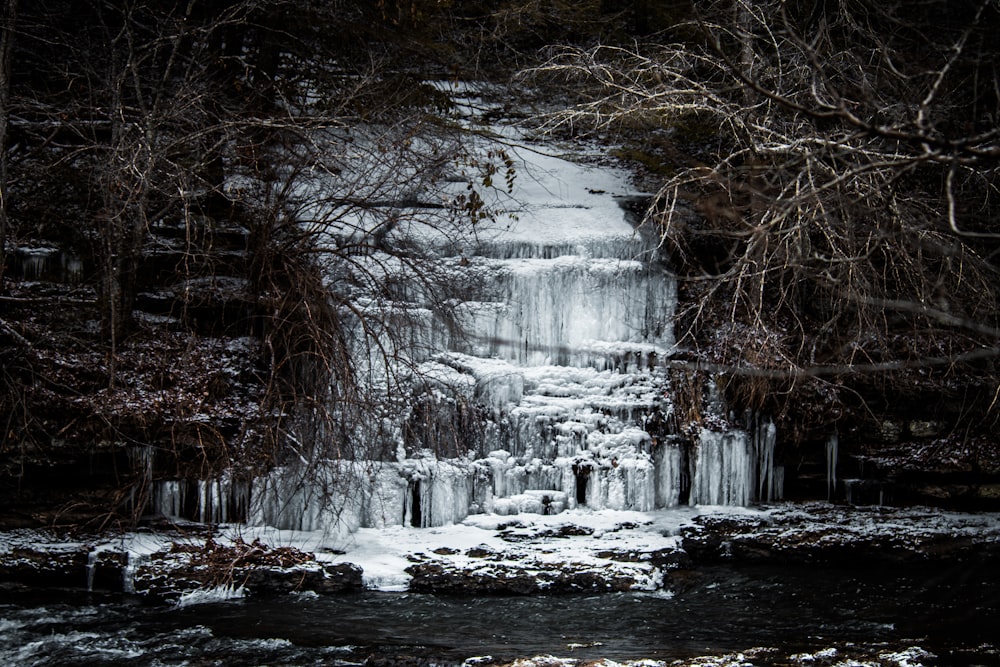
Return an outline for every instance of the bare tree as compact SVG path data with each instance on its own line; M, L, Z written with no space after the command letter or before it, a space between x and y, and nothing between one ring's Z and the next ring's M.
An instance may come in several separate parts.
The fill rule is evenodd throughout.
M17 0L5 0L0 18L0 280L2 280L6 267L7 215L8 165L7 149L9 120L11 62L17 15Z
M427 352L428 313L438 313L437 328L448 321L447 297L432 255L489 213L475 186L456 197L449 182L463 169L487 181L498 169L469 154L460 124L448 117L449 99L440 89L394 69L397 55L329 39L329 26L359 22L354 6L262 0L169 3L97 0L78 5L51 0L23 8L10 110L22 146L16 157L16 239L70 247L84 256L87 273L76 292L19 286L19 294L0 304L18 326L0 331L2 339L19 341L0 402L13 419L0 438L34 453L47 451L57 434L64 449L133 449L135 473L118 494L130 512L142 511L152 475L204 480L230 468L235 474L257 475L276 465L299 462L306 477L333 460L394 456L395 439L383 417L399 421L409 379ZM154 299L170 321L138 316L139 298ZM259 345L235 360L251 335ZM76 314L59 307L71 298Z
M987 386L996 382L992 367L998 355L998 190L1000 171L1000 91L995 34L1000 14L994 2L867 3L847 0L796 5L765 0L735 0L699 6L697 19L674 34L698 35L684 42L560 51L532 75L589 87L590 100L547 119L549 131L574 127L649 133L645 146L668 172L646 222L658 228L682 281L679 340L685 350L674 363L728 371L728 392L736 405L787 415L794 408L797 427L829 430L850 403L864 412L872 394L865 389L890 380L898 387L926 384L940 390L959 367ZM966 407L979 419L995 408L986 398Z

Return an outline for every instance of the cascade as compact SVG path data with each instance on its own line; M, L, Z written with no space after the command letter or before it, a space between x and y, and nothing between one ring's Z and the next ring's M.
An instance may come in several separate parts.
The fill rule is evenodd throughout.
M577 507L646 511L682 504L737 504L780 498L782 474L773 464L776 433L771 421L746 430L701 431L693 448L663 431L672 411L664 363L674 345L671 323L676 301L676 284L658 253L657 241L633 227L621 202L634 195L623 172L561 159L534 146L506 144L517 173L514 190L488 202L501 215L462 233L410 228L428 256L427 265L460 289L449 303L450 322L440 321L419 286L408 286L404 268L387 257L375 257L365 273L400 287L396 304L377 307L405 312L393 339L411 342L391 358L371 354L372 345L359 346L359 364L371 378L393 375L387 364L399 363L427 396L427 413L444 417L459 406L478 406L482 420L473 433L449 439L451 451L435 450L403 436L406 414L386 430L396 434L394 461L333 461L285 466L254 482L239 502L249 502L248 521L286 529L323 530L345 534L359 527L438 526L456 522L475 512L554 514ZM232 490L209 479L198 487L199 516L222 521ZM176 515L194 490L160 482L153 508ZM376 307L375 297L359 296L357 312ZM473 177L467 176L451 184L460 192Z
M123 592L130 594L136 593L135 586L135 574L139 567L143 565L149 561L149 555L144 553L136 553L130 550L127 555L127 561L122 571L122 578Z

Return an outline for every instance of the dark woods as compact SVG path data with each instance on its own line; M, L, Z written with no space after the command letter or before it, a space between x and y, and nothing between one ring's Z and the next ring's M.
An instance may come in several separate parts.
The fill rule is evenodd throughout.
M202 477L233 467L250 476L286 458L385 456L378 410L392 410L366 394L356 351L397 358L408 342L394 339L394 311L355 308L356 296L392 290L356 258L380 252L402 267L402 280L438 296L443 288L392 232L406 213L398 204L447 177L450 165L467 158L462 135L447 119L451 101L428 81L485 78L504 83L518 70L517 93L549 113L525 121L558 136L597 132L659 190L644 222L661 235L681 284L676 385L699 401L703 384L717 372L733 408L774 414L789 442L811 441L839 431L854 440L906 445L885 423L925 421L945 450L971 450L969 465L991 465L998 414L998 218L1000 6L994 0L913 2L725 0L709 3L591 0L294 2L283 0L4 1L0 71L0 493L26 507L8 521L133 520L145 504L149 476ZM471 199L438 213L440 226L474 224L482 202Z
M835 432L874 446L908 446L907 421L931 422L939 451L965 450L962 466L997 465L993 433L998 422L998 289L1000 138L1000 88L997 64L1000 9L995 1L878 3L844 1L800 3L740 0L698 4L692 19L679 22L654 43L557 50L546 64L531 71L533 79L588 92L584 102L547 119L553 132L584 126L631 137L621 153L659 175L651 185L660 191L646 221L662 233L680 281L678 384L703 383L720 372L731 406L777 415L782 433L793 441L820 440Z
M251 476L287 458L381 456L378 411L394 409L367 394L357 351L368 348L370 357L397 357L404 348L391 307L356 308L358 295L391 293L383 272L355 259L375 254L402 267L396 280L434 294L439 286L410 249L393 240L393 231L409 213L400 204L444 178L456 162L466 162L461 134L447 119L451 101L427 81L488 76L502 82L525 55L557 34L600 34L599 8L568 3L306 2L247 0L27 2L5 1L0 66L0 187L0 341L0 459L3 495L26 507L13 521L132 520L144 509L153 476L204 478L226 468ZM487 214L479 197L472 196L436 213L442 226L471 223Z

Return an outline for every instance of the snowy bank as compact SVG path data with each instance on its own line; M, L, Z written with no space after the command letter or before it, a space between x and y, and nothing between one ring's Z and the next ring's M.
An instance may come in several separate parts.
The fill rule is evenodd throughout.
M230 525L208 527L191 523L153 532L70 538L42 531L12 531L0 534L0 581L27 586L54 586L113 590L172 601L195 590L229 589L253 596L303 591L332 595L361 589L464 594L551 594L576 592L669 591L673 572L723 560L852 564L944 562L966 559L1000 559L1000 515L949 513L926 509L859 508L817 504L782 504L754 509L716 506L689 507L650 512L570 510L557 515L521 514L512 516L474 515L457 524L424 529L405 526L359 530L348 536Z

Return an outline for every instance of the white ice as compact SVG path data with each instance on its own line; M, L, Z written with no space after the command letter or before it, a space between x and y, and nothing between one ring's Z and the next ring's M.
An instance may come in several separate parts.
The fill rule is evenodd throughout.
M495 215L462 228L416 206L399 215L390 236L424 249L426 268L458 288L444 305L413 279L414 263L374 249L353 259L347 273L356 278L353 313L369 319L367 328L359 328L355 365L389 396L402 381L430 392L443 410L450 405L479 405L489 416L476 443L457 446L464 458L448 460L402 441L406 407L385 416L400 456L396 461L317 462L283 467L243 488L226 479L202 481L198 486L168 481L157 484L153 510L171 516L196 501L200 521L228 521L231 515L247 514L252 524L347 535L371 528L445 527L477 514L537 513L555 515L573 509L645 511L678 505L687 476L691 475L690 503L739 505L780 496L773 466L774 431L703 433L689 458L677 444L647 433L647 421L668 419L672 408L663 360L672 353L676 285L658 251L657 240L633 224L620 202L637 194L624 171L553 153L550 147L534 144L507 127L482 128L471 150L481 163L504 155L516 171L512 187L485 187L477 160L457 161L447 179L428 179L404 166L414 185L413 200L447 205L474 187ZM368 235L379 222L321 207L309 209L313 219L331 219L331 244L351 229ZM302 185L302 193L326 201L324 179L319 175ZM376 199L390 195L377 189L356 194ZM394 297L383 294L387 283L396 284ZM442 305L457 329L441 319ZM461 97L473 94L467 86L456 92Z

